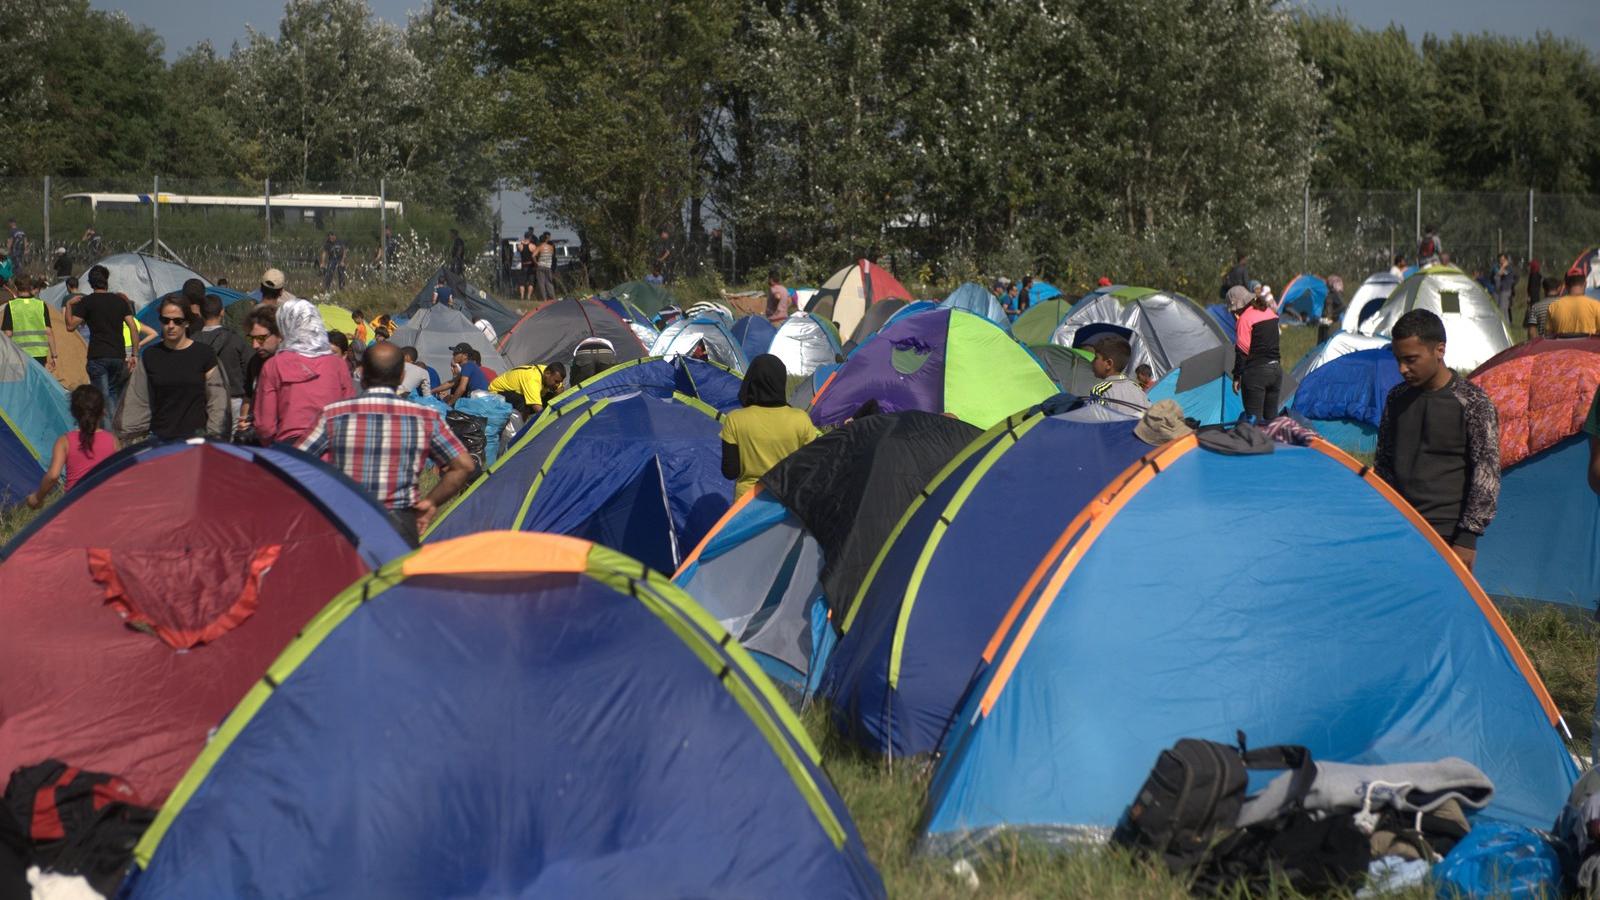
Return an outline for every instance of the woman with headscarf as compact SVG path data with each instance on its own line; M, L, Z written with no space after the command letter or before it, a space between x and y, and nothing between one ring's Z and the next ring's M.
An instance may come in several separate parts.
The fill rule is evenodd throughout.
M726 415L722 429L722 469L724 476L736 482L736 497L749 492L763 475L784 458L809 442L819 434L806 412L787 405L787 373L783 362L772 354L761 354L752 361L741 387L739 397L742 408Z
M309 432L326 406L354 395L350 371L343 357L334 351L319 312L310 301L293 297L278 306L276 318L281 341L278 351L265 362L258 380L253 408L255 428L262 443L294 442Z

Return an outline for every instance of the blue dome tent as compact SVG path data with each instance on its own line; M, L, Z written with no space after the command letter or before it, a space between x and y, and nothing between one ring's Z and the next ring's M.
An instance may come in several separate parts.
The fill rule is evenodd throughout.
M684 592L625 556L574 538L494 532L422 548L352 585L325 608L287 648L223 724L135 850L136 868L122 894L131 898L208 898L233 896L562 897L684 896L876 898L885 894L846 809L821 768L819 752L750 659Z
M1204 426L1236 422L1243 413L1242 397L1232 386L1233 345L1216 347L1188 359L1153 385L1147 395L1152 404L1165 399L1172 399L1183 408L1185 416ZM1296 395L1297 383L1290 373L1284 372L1280 386L1280 405L1288 407Z
M38 488L48 466L56 438L76 427L69 412L68 393L47 370L33 361L10 338L0 335L0 508L20 502Z
M1001 301L980 285L972 282L965 282L957 288L937 306L944 308L962 309L988 319L1009 332L1010 328L1010 319Z
M1316 320L1323 316L1327 295L1329 288L1324 280L1314 275L1300 274L1285 287L1280 298L1280 310L1291 314L1287 320L1293 322L1296 315L1303 319Z
M752 359L756 356L767 352L777 332L776 326L762 315L747 315L735 321L730 330L733 336L737 340L746 360Z
M1084 508L1036 565L990 641L930 784L924 839L929 850L959 852L1007 830L1051 838L1108 833L1134 796L1160 751L1184 736L1231 742L1240 730L1255 744L1305 744L1317 760L1374 765L1459 756L1481 769L1495 784L1494 800L1481 817L1542 829L1558 814L1578 774L1561 736L1566 727L1537 673L1487 596L1428 526L1371 471L1323 441L1256 456L1226 456L1202 449L1190 435L1148 456ZM1248 551L1249 577L1241 577L1240 523L1270 523L1271 540L1255 542Z
M1402 381L1398 366L1391 351L1386 346L1344 354L1311 371L1299 385L1293 399L1293 407L1321 436L1349 452L1371 454L1376 450L1378 428L1389 392Z
M613 366L566 390L548 403L549 410L561 409L587 398L593 400L639 392L665 400L679 394L701 401L722 414L741 407L738 397L742 382L740 376L718 363L686 357L647 357Z
M570 404L538 421L430 527L424 541L432 543L487 530L542 531L584 538L618 549L661 571L671 572L729 507L733 484L721 474L720 413L688 397L661 399L637 393Z

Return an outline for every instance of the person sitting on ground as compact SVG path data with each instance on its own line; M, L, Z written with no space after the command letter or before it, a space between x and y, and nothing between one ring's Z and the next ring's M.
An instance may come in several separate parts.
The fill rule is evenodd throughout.
M1565 279L1565 295L1550 304L1547 311L1547 321L1544 333L1548 335L1600 335L1600 301L1586 295L1586 276L1578 272L1569 272Z
M530 365L514 367L491 381L488 389L507 400L526 422L541 412L549 401L561 393L566 375L565 366L558 362L545 365Z
M54 372L57 364L57 348L48 305L37 297L38 288L43 287L42 280L26 275L16 277L16 296L6 302L0 316L0 331L13 340L20 349L48 371Z
M1093 343L1092 371L1099 380L1090 390L1091 397L1115 407L1131 415L1149 407L1150 402L1143 388L1125 375L1125 371L1132 357L1132 349L1128 340L1119 335L1112 334L1101 338Z
M1542 298L1530 304L1525 316L1526 337L1530 340L1537 337L1553 335L1553 332L1549 330L1548 311L1551 305L1561 296L1563 283L1561 279L1553 275L1544 277L1542 284L1543 294Z
M69 398L70 412L78 428L58 437L52 449L51 461L38 489L26 498L26 505L32 509L39 509L47 497L58 486L63 473L66 477L64 490L68 492L94 467L117 451L118 443L112 434L100 427L105 414L105 396L96 386L86 384L75 388Z
M344 359L331 345L326 328L316 307L308 301L296 298L277 306L277 326L282 338L282 347L263 366L255 397L254 425L262 444L297 441L308 432L323 409L331 403L354 396L354 389L350 371Z
M1233 376L1233 389L1242 396L1244 417L1253 423L1263 423L1277 417L1282 379L1279 322L1268 295L1259 294L1253 297L1242 297L1230 288L1229 307L1245 302L1236 327L1236 349Z
M384 341L369 348L363 359L363 393L358 397L336 401L322 411L308 432L298 441L298 449L324 459L345 473L394 516L403 535L415 546L439 507L448 502L466 483L477 468L466 448L445 424L439 412L395 395L404 374L404 357L400 348ZM440 468L440 481L424 498L419 485L423 471L430 459Z
M440 386L440 378L436 370L419 361L419 352L415 346L404 346L402 352L406 367L406 373L403 378L400 392L401 396L409 396L414 392L418 394L430 393Z
M805 412L789 406L786 399L787 372L782 360L771 354L761 354L753 359L741 386L739 399L742 408L726 414L721 431L723 476L736 482L735 497L741 496L752 490L763 475L783 459L818 436L819 432Z
M489 381L482 369L473 359L474 351L470 345L463 342L451 348L453 365L455 370L452 379L438 388L433 392L435 396L452 405L459 399L474 391L488 391Z
M221 439L227 418L228 400L216 355L209 346L195 341L191 335L199 331L199 321L189 315L187 299L179 292L158 300L162 340L142 351L115 421L119 435L129 444L147 434L163 440L179 440L200 436Z
M203 327L195 339L211 348L216 355L223 381L229 397L229 423L237 423L240 417L245 393L246 368L252 355L249 344L234 331L223 325L224 305L220 297L205 292L201 304ZM231 426L223 433L231 433ZM190 280L199 285L197 279Z
M1455 552L1469 571L1474 561L1476 543L1494 518L1500 483L1498 411L1482 388L1458 376L1445 364L1446 330L1438 315L1421 308L1405 313L1393 326L1391 350L1399 366L1402 382L1389 391L1380 421L1374 467L1377 475L1392 486Z
M1135 380L1139 387L1147 393L1154 386L1155 382L1153 375L1153 371L1150 365L1146 363L1141 363L1135 369Z

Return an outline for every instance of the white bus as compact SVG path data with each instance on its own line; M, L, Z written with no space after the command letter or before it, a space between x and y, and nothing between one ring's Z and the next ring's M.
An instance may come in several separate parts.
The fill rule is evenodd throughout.
M204 209L223 208L265 211L270 203L270 210L280 218L296 214L305 219L316 219L326 215L336 216L340 211L385 209L397 217L404 215L402 201L384 201L379 196L298 193L246 196L194 195L161 192L157 193L76 193L65 195L63 201L70 205L87 205L93 218L101 209L128 210L153 204L183 208Z

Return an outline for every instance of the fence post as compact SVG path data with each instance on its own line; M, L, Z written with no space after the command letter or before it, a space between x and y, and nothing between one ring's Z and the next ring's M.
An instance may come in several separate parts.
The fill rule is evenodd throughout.
M1309 272L1309 217L1310 211L1309 188L1309 180L1304 184L1303 205L1303 248L1301 272Z
M46 254L50 254L51 240L50 200L51 194L51 177L47 175L43 179L43 231L44 247Z
M388 262L387 220L386 178L380 178L380 258L381 280L385 283L389 281Z
M161 253L161 246L159 234L159 176L153 176L153 183L151 199L152 211L152 230L151 255L159 257Z
M1535 194L1534 189L1530 188L1528 192L1527 248L1527 259L1531 261L1534 257L1534 224Z
M273 260L272 251L272 222L270 178L264 180L264 211L265 233L265 254L269 267Z
M1414 240L1419 247L1422 237L1422 188L1417 188L1416 193L1415 218L1415 233Z

